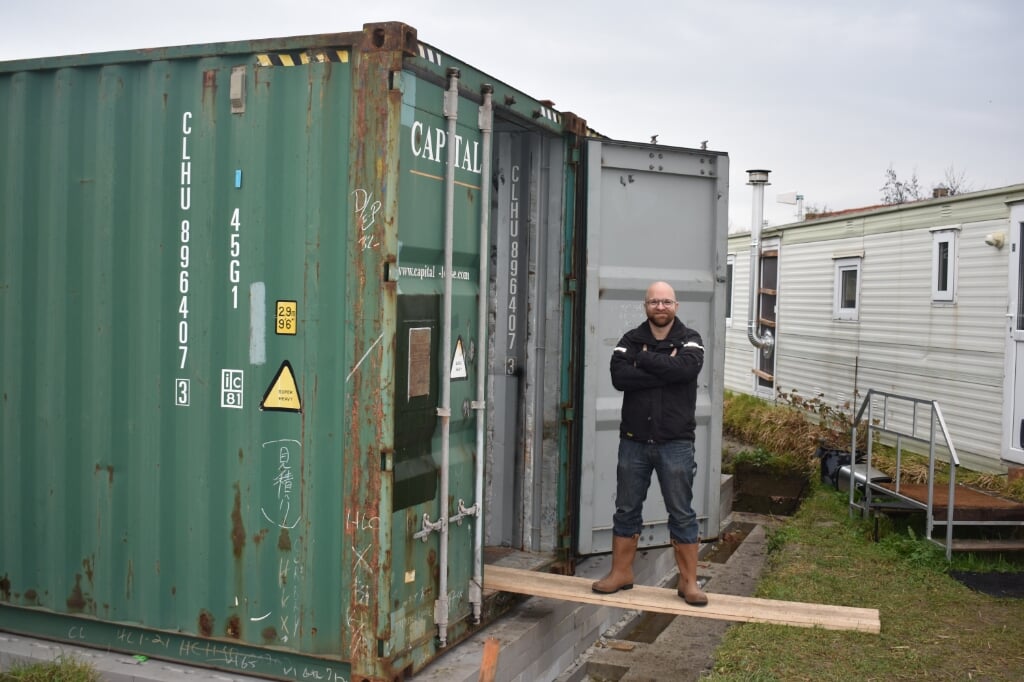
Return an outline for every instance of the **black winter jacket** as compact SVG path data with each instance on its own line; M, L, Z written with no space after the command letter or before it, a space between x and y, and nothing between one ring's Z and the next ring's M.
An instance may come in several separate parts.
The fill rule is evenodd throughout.
M662 442L672 440L694 440L696 427L695 412L697 378L703 365L704 351L701 336L676 318L665 340L654 339L647 321L626 333L618 343L612 354L610 369L613 387L624 392L621 415L620 437L643 442Z

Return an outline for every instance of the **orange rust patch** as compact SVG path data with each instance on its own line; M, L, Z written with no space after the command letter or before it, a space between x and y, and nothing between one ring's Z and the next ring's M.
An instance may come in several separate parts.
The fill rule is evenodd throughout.
M198 622L199 633L203 636L208 637L212 635L215 621L214 617L211 613L204 609L200 611Z
M231 514L232 528L231 536L234 556L240 559L245 542L245 530L241 513L241 500L240 485L234 483L235 493L234 502Z

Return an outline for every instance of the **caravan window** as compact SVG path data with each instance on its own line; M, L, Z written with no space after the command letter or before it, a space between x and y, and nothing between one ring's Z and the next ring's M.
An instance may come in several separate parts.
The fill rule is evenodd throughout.
M855 321L859 319L859 286L862 257L835 258L834 308L833 319Z
M932 301L951 302L955 301L957 229L945 229L933 231L932 266Z

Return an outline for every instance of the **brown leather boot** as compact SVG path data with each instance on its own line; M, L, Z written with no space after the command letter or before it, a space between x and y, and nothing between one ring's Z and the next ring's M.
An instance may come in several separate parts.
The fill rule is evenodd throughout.
M621 590L627 590L633 588L633 572L632 568L638 542L638 534L631 537L622 537L613 535L612 568L608 575L592 584L592 590L596 593L611 594Z
M706 594L701 590L697 581L697 571L699 543L685 544L672 540L679 573L679 580L676 593L685 600L687 604L695 606L705 606L708 602Z

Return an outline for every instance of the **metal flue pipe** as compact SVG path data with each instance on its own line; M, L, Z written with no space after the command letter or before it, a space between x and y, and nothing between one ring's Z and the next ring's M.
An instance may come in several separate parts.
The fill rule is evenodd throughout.
M749 342L757 348L761 349L765 357L770 357L774 344L774 339L771 331L766 329L760 337L756 336L757 323L760 317L760 298L759 294L760 272L760 240L764 207L764 189L768 181L770 170L748 170L748 183L753 189L752 222L751 231L749 306L747 329Z

